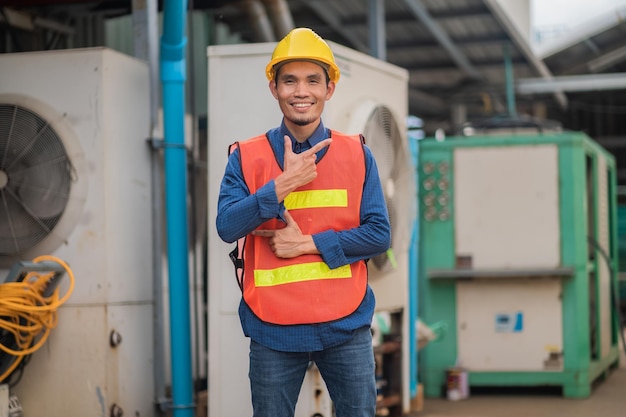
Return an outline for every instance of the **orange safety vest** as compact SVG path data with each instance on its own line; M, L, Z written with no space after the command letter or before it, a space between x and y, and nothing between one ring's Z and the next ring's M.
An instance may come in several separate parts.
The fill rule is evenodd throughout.
M341 319L356 311L365 296L367 287L367 269L365 261L360 261L333 269L329 268L320 255L302 255L295 258L285 259L276 257L269 247L269 238L248 234L243 245L243 274L239 277L244 300L258 318L266 322L283 325L321 323ZM361 137L344 135L331 130L332 142L324 155L317 163L317 177L311 182L295 190L284 199L284 204L304 234L314 234L330 229L338 231L358 227L360 223L360 210L365 173L365 160ZM239 147L243 177L252 194L282 172L268 139L265 134L234 145ZM260 224L259 229L276 229L284 227L284 222L273 219Z

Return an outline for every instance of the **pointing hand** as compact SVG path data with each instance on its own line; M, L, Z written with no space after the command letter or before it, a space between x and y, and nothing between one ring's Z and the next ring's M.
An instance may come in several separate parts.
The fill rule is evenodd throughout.
M298 154L294 153L292 149L292 143L290 137L285 134L284 141L284 156L283 173L276 178L275 182L278 201L283 201L286 196L295 189L312 181L317 177L316 153L329 145L333 140L329 138L325 139L314 146L310 149Z

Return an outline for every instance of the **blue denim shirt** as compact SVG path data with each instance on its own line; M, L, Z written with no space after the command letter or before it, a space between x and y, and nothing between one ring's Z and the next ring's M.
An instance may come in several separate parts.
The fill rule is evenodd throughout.
M377 255L389 247L391 238L388 214L376 164L370 149L366 145L365 150L366 173L360 214L361 226L355 229L339 231L329 230L313 235L313 240L323 259L332 269ZM266 323L257 318L242 299L239 308L240 321L245 335L262 345L275 350L293 352L309 352L318 351L341 344L350 339L353 331L370 325L375 307L375 297L369 285L365 297L357 310L348 317L328 323L284 326ZM284 204L277 201L273 179L257 190L256 194L250 194L244 180L237 149L229 157L220 190L216 223L218 233L225 242L231 243L248 234L265 221L276 218L284 220ZM294 153L303 152L331 135L322 122L308 140L299 144L283 124L267 132L278 162L282 166L284 155L284 135L290 135ZM326 150L324 149L318 153L318 160Z

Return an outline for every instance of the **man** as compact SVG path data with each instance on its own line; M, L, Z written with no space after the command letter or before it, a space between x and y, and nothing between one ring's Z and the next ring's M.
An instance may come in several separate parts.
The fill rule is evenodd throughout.
M239 273L242 292L239 314L244 334L251 339L249 376L255 417L292 417L309 362L315 362L327 386L338 417L374 417L376 407L375 367L370 329L375 303L373 292L367 283L367 259L388 249L390 242L390 225L375 160L360 136L349 136L326 128L320 119L325 103L333 96L340 73L328 44L310 29L296 28L279 42L266 69L269 87L283 114L282 124L260 136L233 145L221 186L218 205L217 230L223 241L234 242L244 237L246 242L231 254Z

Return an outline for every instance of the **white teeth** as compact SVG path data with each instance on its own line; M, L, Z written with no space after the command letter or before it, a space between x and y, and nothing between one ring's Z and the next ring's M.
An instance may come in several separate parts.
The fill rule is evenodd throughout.
M297 103L293 105L295 106L293 107L298 107L303 108L301 107L306 107L309 105L305 103Z

